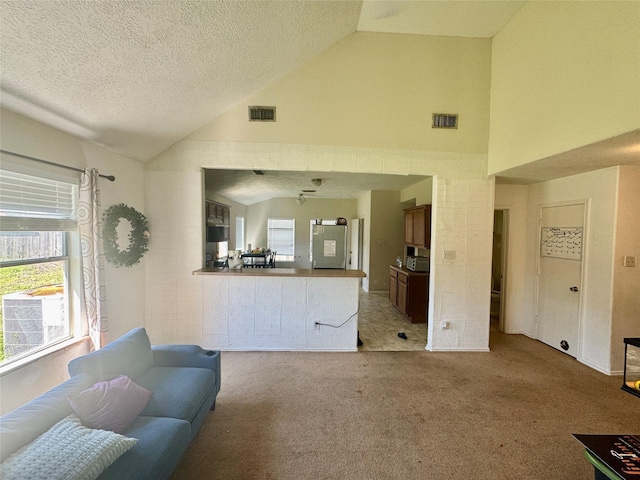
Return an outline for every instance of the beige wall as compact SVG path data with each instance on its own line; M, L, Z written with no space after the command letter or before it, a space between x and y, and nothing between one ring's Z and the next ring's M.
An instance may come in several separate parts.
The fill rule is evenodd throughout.
M400 201L403 203L412 201L416 204L411 206L428 205L432 204L433 178L428 178L420 182L401 191Z
M100 183L101 197L103 210L113 204L124 203L144 213L144 174L142 164L121 156L101 147L82 141L75 137L3 109L0 116L0 142L3 149L77 168L97 168L101 173L115 175L117 180L113 183L103 179ZM69 378L66 365L71 359L88 352L88 342L82 342L0 376L0 413L5 413ZM135 327L145 325L145 258L140 264L129 268L116 268L109 263L105 264L107 307L109 326L108 339L113 340ZM46 168L24 159L23 164L36 168ZM151 223L150 228L153 236L154 227ZM83 320L78 317L77 324ZM75 326L81 330L83 325Z
M507 224L507 238L503 245L506 250L506 280L504 284L503 300L506 306L504 322L504 329L506 333L523 334L534 337L533 327L530 317L524 312L532 312L533 298L525 292L523 286L525 282L525 267L527 236L527 212L529 187L525 185L506 185L496 184L495 189L495 210L507 210L506 220Z
M389 265L395 264L397 256L403 257L404 243L404 215L400 201L400 192L382 191L371 191L370 250L369 291L388 291L389 285Z
M357 215L357 200L345 199L324 199L308 198L303 205L298 205L296 198L275 198L247 206L247 243L251 243L253 247L267 247L267 221L269 217L295 218L295 263L279 262L278 267L297 268L310 268L309 252L310 238L310 223L311 219L321 218L334 220L339 217L344 217L349 221Z
M254 142L377 147L486 154L488 140L491 39L483 39L366 33L358 32L344 39L274 85L253 95L190 136L187 140L200 141ZM277 106L277 121L264 123L247 121L247 105ZM431 129L431 113L459 113L459 128L455 130ZM264 168L271 168L266 157Z
M640 2L549 2L529 1L494 38L492 49L491 111L488 170L491 174L640 128Z
M640 214L640 195L640 167L634 166L624 166L619 168L615 245L613 265L613 290L612 301L613 305L612 318L613 329L612 334L611 362L614 371L621 372L624 354L623 337L640 337ZM623 262L626 255L635 256L636 267L624 267Z

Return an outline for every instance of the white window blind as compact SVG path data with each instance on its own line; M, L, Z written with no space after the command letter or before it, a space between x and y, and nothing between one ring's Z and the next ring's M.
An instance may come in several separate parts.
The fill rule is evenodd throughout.
M236 250L244 250L244 217L239 217L239 215L236 219L236 229L235 236L236 234L235 241L236 239L235 246Z
M279 260L294 261L295 227L295 219L283 218L268 218L268 248L277 252L277 257Z
M2 169L0 173L0 231L70 231L76 229L77 221L77 202L78 188L76 184L48 178L44 178Z

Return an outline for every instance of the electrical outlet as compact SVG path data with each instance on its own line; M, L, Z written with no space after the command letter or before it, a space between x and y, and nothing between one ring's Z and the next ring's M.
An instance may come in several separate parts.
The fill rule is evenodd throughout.
M624 267L636 267L635 256L631 256L627 255L625 256L624 257L624 264L623 262Z
M316 322L314 325L314 330L320 330L320 325Z
M456 258L456 251L446 250L445 250L443 254L443 258L446 259L451 260L455 260Z
M449 328L449 323L447 321L443 321L442 320L441 325L442 330L450 329Z

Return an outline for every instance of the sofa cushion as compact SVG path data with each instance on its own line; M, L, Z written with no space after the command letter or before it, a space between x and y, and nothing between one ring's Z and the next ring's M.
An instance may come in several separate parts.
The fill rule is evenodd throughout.
M151 398L152 392L137 385L124 375L120 375L110 380L98 382L88 389L68 397L73 411L80 419L85 427L107 430L122 434L129 428L135 419L144 409Z
M153 392L151 399L143 411L141 415L154 416L162 416L182 419L191 422L202 407L204 402L215 387L215 375L212 370L204 368L178 367L152 367L136 379L137 384Z
M99 480L161 480L168 479L179 463L189 444L190 438L190 424L186 421L172 418L152 417L141 416L137 418L126 433L127 437L138 438L138 443L123 455L100 475Z
M59 385L17 409L10 412L0 418L0 461L4 461L8 456L34 440L62 419L73 413L67 397L72 394L78 393L94 384L96 380L93 376L86 374L81 374Z
M150 341L144 328L136 328L97 351L77 358L68 363L68 371L72 377L80 373L88 373L100 380L104 380L119 374L123 374L135 380L138 375L153 365L153 353L151 349Z
M83 426L77 417L70 415L56 424L36 439L12 455L1 464L2 478L6 480L33 479L81 479L85 480L96 479L101 472L125 452L136 444L138 440L103 430L90 429Z

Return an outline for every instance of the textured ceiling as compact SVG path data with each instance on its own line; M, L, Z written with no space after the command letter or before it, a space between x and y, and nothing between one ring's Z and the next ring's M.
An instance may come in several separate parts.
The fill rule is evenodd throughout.
M497 34L502 28L524 5L526 1L492 1L488 0L478 1L461 1L457 0L441 1L364 0L358 26L358 31L366 31L411 34L425 34L443 36L456 36L490 38Z
M251 170L234 170L210 169L205 171L205 185L207 191L211 191L242 204L247 205L273 198L297 197L302 193L306 199L321 198L341 198L356 199L370 190L400 191L429 177L410 175L396 175L353 173L294 171L264 171L264 175L257 175ZM321 185L314 185L311 179L321 179ZM304 190L316 190L313 192L304 192Z
M289 71L356 30L361 3L352 1L164 1L136 0L56 1L4 1L0 2L1 101L3 106L100 144L138 160L147 160L212 120L245 97L277 80Z

